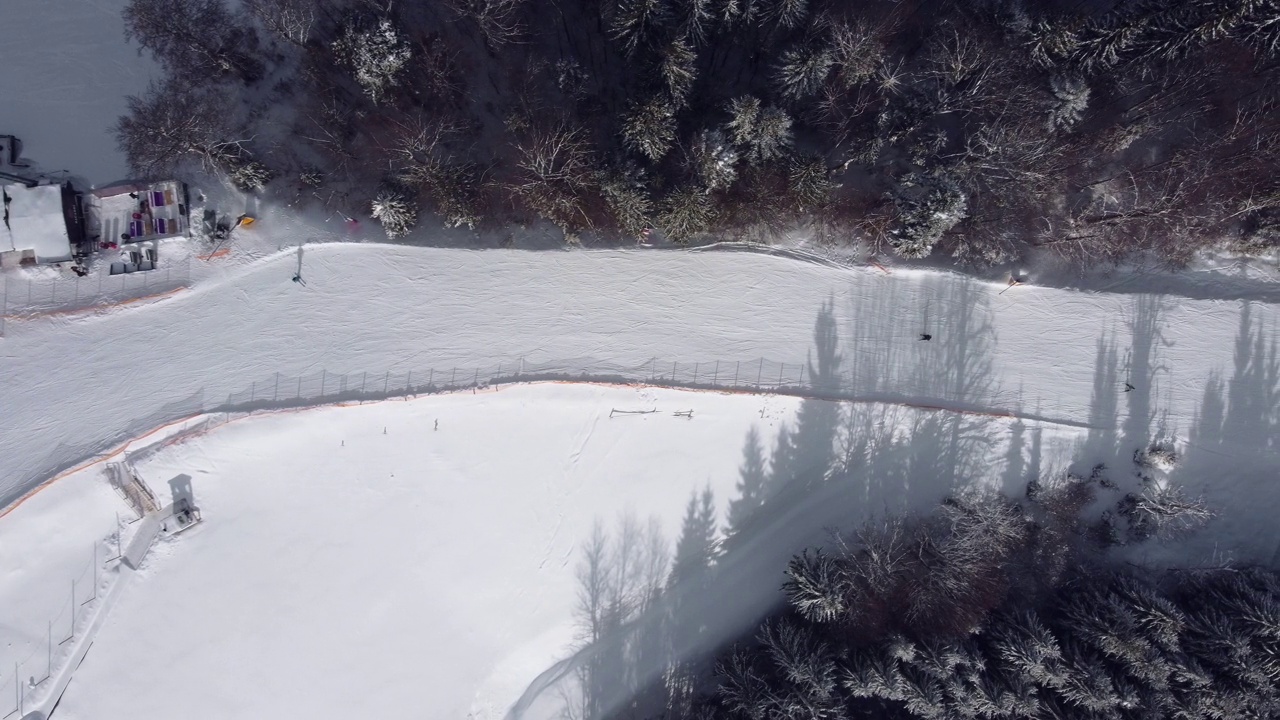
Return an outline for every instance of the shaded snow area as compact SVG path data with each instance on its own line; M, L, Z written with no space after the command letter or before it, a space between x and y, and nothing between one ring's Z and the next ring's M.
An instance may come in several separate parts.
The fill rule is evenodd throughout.
M158 69L151 57L139 55L137 46L124 43L122 11L128 0L0 0L4 49L0 62L0 134L16 135L23 143L23 159L35 163L47 174L63 170L99 186L128 177L125 157L117 148L111 129L126 110L126 96L142 94Z

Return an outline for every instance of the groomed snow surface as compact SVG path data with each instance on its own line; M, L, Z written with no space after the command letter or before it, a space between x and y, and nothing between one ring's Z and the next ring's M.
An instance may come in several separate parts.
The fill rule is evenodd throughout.
M0 387L2 487L10 496L170 420L211 409L276 376L389 376L526 361L562 374L682 363L738 367L764 357L793 367L840 358L830 395L870 400L853 405L877 426L916 432L909 455L933 458L896 486L863 489L856 512L794 520L783 544L821 540L823 526L889 510L927 507L959 483L984 482L1019 490L1008 468L1055 470L1106 460L1123 481L1134 446L1155 435L1173 439L1186 458L1175 475L1222 513L1211 527L1179 551L1199 562L1273 560L1277 547L1275 307L1268 304L1081 292L981 283L953 274L834 267L740 252L480 252L347 243L305 246L300 259L307 285L289 282L300 261L296 243L324 233L324 227L267 213L241 241L269 249L199 266L193 288L149 302L90 313L10 318L1 346L7 381ZM502 717L537 675L568 653L573 636L575 552L598 517L609 527L624 512L657 517L672 543L689 493L710 484L722 514L733 493L747 432L755 427L768 446L783 422L795 425L801 398L539 382L341 407L267 412L231 422L139 462L139 470L165 502L171 478L189 477L205 523L158 544L137 574L104 574L111 604L54 717L67 718ZM0 601L7 614L0 641L0 691L17 692L7 667L20 661L26 677L94 542L109 539L124 508L95 463L58 479L0 518ZM742 567L737 621L745 623L778 586L779 559L763 552L757 567ZM613 409L657 409L649 415L608 416Z

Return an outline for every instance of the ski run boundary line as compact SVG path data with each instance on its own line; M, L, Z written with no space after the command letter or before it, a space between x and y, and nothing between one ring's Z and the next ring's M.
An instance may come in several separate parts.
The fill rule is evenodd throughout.
M328 407L351 407L390 401L408 401L422 396L499 391L510 386L544 384L625 388L657 388L703 393L770 396L788 396L808 400L840 403L893 405L928 412L944 412L962 415L1018 420L1083 429L1095 429L1087 423L1031 413L981 407L960 403L951 404L919 402L891 395L852 395L824 394L777 388L732 388L682 385L678 383L642 382L621 380L512 377L464 387L440 388L406 392L402 390L380 397L320 400L303 400L299 403L283 402L275 406L265 403L258 407L237 408L225 406L177 418L119 443L107 450L80 461L33 486L0 512L0 520L41 491L61 479L106 462L128 450L130 446L179 425L222 413L228 415L224 422L181 430L140 449L156 450L178 444L235 421L258 416L299 412Z

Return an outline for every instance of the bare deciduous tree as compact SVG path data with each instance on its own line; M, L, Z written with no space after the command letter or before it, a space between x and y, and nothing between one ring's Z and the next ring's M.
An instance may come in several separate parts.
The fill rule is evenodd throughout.
M242 0L246 9L270 32L281 39L303 48L310 42L318 20L318 4L316 0Z
M134 172L141 176L168 175L183 161L196 160L208 171L224 168L229 160L242 155L244 141L232 138L232 129L226 119L225 106L231 101L224 91L171 80L162 85L152 84L144 95L127 97L129 112L120 118L115 128L117 140Z
M561 227L566 229L591 224L584 211L585 194L593 187L593 171L596 161L583 131L560 123L536 128L515 142L519 158L516 162L517 174L511 185L512 191L534 212Z
M448 0L449 5L456 14L475 23L486 42L493 48L520 41L523 31L519 16L527 0Z
M227 8L223 0L131 0L123 11L126 39L134 40L147 49L171 72L191 83L205 82L209 79L230 75L236 76L245 82L254 82L262 76L262 65L252 53L253 30Z

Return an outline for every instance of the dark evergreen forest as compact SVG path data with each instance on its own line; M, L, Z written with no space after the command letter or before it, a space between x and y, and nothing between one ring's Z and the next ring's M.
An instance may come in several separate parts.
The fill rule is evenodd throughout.
M767 241L796 230L825 242L910 258L938 255L971 265L1001 264L1041 250L1084 268L1142 255L1177 267L1202 247L1254 253L1277 245L1280 198L1273 171L1280 141L1280 4L1272 0L1143 0L1139 1L887 0L132 0L125 13L129 37L163 63L166 77L131 101L117 128L119 141L139 174L213 172L244 190L378 219L393 238L419 225L490 229L549 222L569 240L625 241L640 237L692 243L711 236Z

